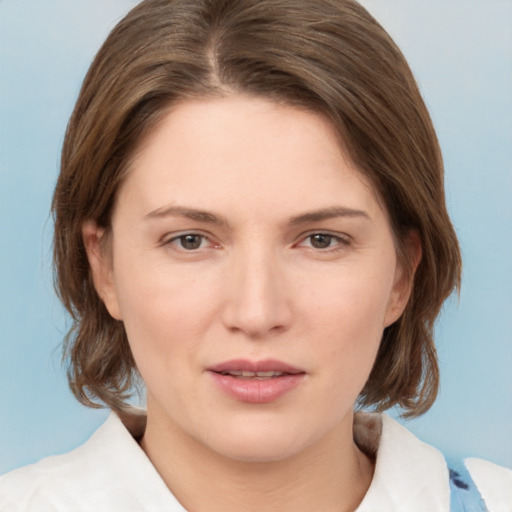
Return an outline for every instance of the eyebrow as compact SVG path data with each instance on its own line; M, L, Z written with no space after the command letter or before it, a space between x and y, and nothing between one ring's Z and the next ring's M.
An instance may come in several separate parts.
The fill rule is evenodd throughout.
M164 218L170 216L176 216L186 218L198 222L211 224L228 227L229 223L226 219L211 212L174 205L170 205L155 209L147 214L145 218L149 219L158 218ZM293 217L289 220L289 225L293 226L326 220L339 217L346 217L361 218L371 220L369 215L366 211L344 207L334 206L304 213Z
M339 207L335 206L305 213L294 217L290 221L290 225L297 225L326 220L339 217L358 217L371 220L369 215L366 211L343 207Z
M207 211L184 207L171 205L169 206L159 208L148 213L145 218L149 219L158 218L162 218L170 216L176 216L186 218L197 222L228 226L228 221L224 218Z

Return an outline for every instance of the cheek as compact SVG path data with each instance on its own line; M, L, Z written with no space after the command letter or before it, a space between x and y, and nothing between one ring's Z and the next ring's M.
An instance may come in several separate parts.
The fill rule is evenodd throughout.
M375 359L383 333L390 292L392 285L392 278L385 272L366 272L362 269L358 272L348 273L325 282L322 293L313 293L308 296L309 305L305 304L302 310L309 311L309 317L317 333L319 347L323 346L326 362L332 361L331 366L334 372L338 372L344 382L353 378L363 385ZM342 376L351 376L347 380Z
M124 264L120 261L116 288L128 338L135 359L140 370L145 363L157 365L164 362L172 363L176 356L185 357L193 348L215 314L215 308L219 301L215 294L219 287L212 277L208 279L197 277L197 272L187 272L185 268L172 269L150 265L146 267L138 265L138 270L129 270L135 266Z
M382 331L384 327L386 314L393 285L393 274L391 265L379 265L368 264L357 268L350 267L342 268L336 272L332 272L323 276L315 275L314 286L308 286L309 292L305 290L301 293L304 301L303 309L318 317L320 323L326 326L338 326L340 331L351 330L355 332Z

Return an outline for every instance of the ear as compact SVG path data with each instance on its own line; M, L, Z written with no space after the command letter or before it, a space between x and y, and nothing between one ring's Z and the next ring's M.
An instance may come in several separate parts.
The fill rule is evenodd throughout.
M100 228L95 221L85 221L82 227L82 236L95 288L110 314L115 320L122 320L122 317L118 301L117 293L113 276L112 252L111 247L107 244L105 228Z
M422 256L421 240L417 231L411 230L407 235L404 241L403 256L397 263L393 287L388 304L384 326L387 327L399 319L406 307L411 295L413 289L415 272L421 260Z

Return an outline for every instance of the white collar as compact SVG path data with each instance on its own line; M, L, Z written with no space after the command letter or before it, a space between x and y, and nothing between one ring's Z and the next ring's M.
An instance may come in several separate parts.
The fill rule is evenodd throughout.
M111 512L118 509L127 512L155 511L164 512L186 512L167 487L137 441L143 434L146 420L143 410L118 415L112 413L107 420L86 443L69 453L44 459L38 463L12 472L0 478L0 508L13 504L16 510L35 512L50 510L54 512ZM385 415L357 413L354 424L354 440L368 454L376 454L376 467L371 486L356 512L449 512L448 470L442 454L432 447L423 443L398 423Z
M449 512L450 492L447 466L443 455L435 448L422 442L404 427L391 418L385 415L366 413L359 413L355 415L354 436L356 442L364 451L369 449L374 452L377 445L375 472L370 487L356 512L379 512L383 511L404 512Z
M373 512L378 511L409 512L413 510L417 512L448 512L450 496L448 469L443 455L435 448L422 442L404 427L386 415L369 413L356 413L354 421L354 440L363 451L376 458L375 472L370 487L356 512ZM139 412L136 416L129 414L120 418L133 437L141 438L145 427L145 414Z

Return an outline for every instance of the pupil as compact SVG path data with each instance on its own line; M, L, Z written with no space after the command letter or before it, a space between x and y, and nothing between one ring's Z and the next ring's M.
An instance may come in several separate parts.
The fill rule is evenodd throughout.
M201 243L201 237L198 235L186 235L181 237L181 243L183 247L183 248L191 250L197 249L200 247Z
M329 247L332 239L332 235L318 234L317 235L313 235L311 238L311 243L313 247L318 248L320 249Z

